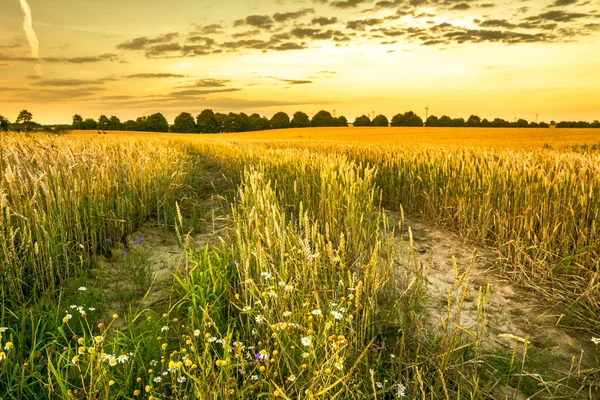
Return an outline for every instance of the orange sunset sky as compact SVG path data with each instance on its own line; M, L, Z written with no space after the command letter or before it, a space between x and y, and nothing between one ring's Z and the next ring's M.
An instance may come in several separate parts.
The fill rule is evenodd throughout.
M124 120L161 111L170 121L183 110L195 114L207 108L222 112L255 112L269 117L281 109L289 114L301 110L311 115L323 108L350 119L374 111L389 116L411 110L424 117L426 105L432 114L466 118L470 116L535 119L538 112L541 120L600 120L600 0L385 0L220 0L101 0L2 0L0 7L0 113L14 121L20 109L28 109L39 123L70 123L74 113L97 119L100 114L115 115ZM27 5L31 10L31 29L25 27Z

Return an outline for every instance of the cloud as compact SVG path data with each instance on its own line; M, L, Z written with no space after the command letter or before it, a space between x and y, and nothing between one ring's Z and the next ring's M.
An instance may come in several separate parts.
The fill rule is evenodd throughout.
M192 33L192 35L198 35L196 34L202 35L219 34L223 33L223 26L220 24L212 24L204 26L193 24L194 28L195 28L195 32Z
M338 19L337 17L333 17L329 18L325 17L318 17L312 19L311 22L314 25L318 24L318 25L322 26L331 25L337 23Z
M225 87L229 82L230 84L231 80L225 79L218 79L207 78L203 79L197 80L193 87Z
M168 95L173 96L198 96L217 93L232 92L236 92L242 90L238 88L227 88L225 89L217 89L195 90L195 89L180 91L172 92Z
M356 30L364 30L366 27L378 25L384 22L384 20L383 19L373 18L368 18L370 19L365 19L349 21L347 22L346 27L347 29Z
M304 79L288 79L270 76L265 77L268 78L283 82L292 85L311 84L313 83L313 81Z
M293 12L279 13L275 13L272 18L277 22L281 22L279 23L285 22L289 20L296 20L310 14L312 14L316 11L312 8L307 8Z
M526 20L533 21L541 21L548 20L558 22L569 22L583 18L589 17L590 15L583 13L573 13L567 12L560 10L555 10L542 13L538 15L526 18Z
M104 83L97 80L90 80L68 79L56 79L52 80L40 80L35 83L36 86L45 87L75 87L91 85L101 85Z
M369 0L347 0L343 1L334 1L330 3L330 6L336 8L344 9L353 8L366 3L369 3Z
M148 45L164 43L168 43L179 37L179 33L174 32L159 36L154 38L142 37L135 38L129 41L124 42L118 45L116 49L127 50L141 50L145 49Z
M270 16L266 15L251 15L243 19L234 21L234 26L239 26L246 25L251 26L262 29L267 29L267 30L272 28L274 24L274 20Z
M186 75L167 73L137 73L139 74L134 74L126 76L126 78L131 79L145 79L166 78L182 78L186 77Z
M107 53L96 56L78 57L49 57L41 58L41 62L54 63L62 63L81 64L102 62L106 61L113 62L124 62L124 59L115 54ZM40 61L36 58L30 57L18 57L6 56L0 55L0 61L29 62L36 62Z
M551 7L560 7L574 4L578 2L578 0L555 0L555 2L554 3L549 6Z

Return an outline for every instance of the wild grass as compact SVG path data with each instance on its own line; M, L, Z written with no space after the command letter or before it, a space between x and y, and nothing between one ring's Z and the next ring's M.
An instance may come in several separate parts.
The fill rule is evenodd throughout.
M460 311L470 286L468 272L455 266L455 283L448 295L446 313L433 328L425 320L426 266L412 248L412 237L403 242L397 235L401 227L389 222L387 207L421 215L454 228L468 238L497 247L516 267L504 272L543 291L548 281L564 287L548 295L579 289L578 302L572 312L593 327L592 302L596 293L597 256L598 168L593 155L545 150L538 152L415 149L328 145L318 146L202 144L186 147L173 143L97 138L19 138L0 136L2 212L3 311L0 315L0 398L81 398L224 399L261 398L492 399L500 386L544 397L584 398L598 381L599 366L576 370L559 380L532 373L527 362L530 351L527 339L505 334L511 349L505 354L484 353L488 288L479 288L476 329L460 327ZM87 285L85 271L101 253L110 254L113 239L120 241L146 219L153 217L177 233L185 256L174 271L174 299L165 310L139 309L106 318L103 289ZM207 163L224 174L232 186L229 228L220 245L199 250L190 248L189 224L200 222L198 201L210 188L203 179ZM149 277L143 255L123 267L141 284ZM39 300L28 301L27 295L36 292ZM566 272L565 254L572 255Z

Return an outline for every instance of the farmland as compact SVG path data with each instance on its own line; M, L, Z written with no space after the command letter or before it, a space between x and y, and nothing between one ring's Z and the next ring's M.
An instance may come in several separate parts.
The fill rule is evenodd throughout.
M115 132L106 135L79 131L59 136L0 135L0 256L4 307L1 315L0 398L119 398L429 398L597 398L600 381L599 318L600 281L600 155L597 129L308 128L226 135L197 135Z

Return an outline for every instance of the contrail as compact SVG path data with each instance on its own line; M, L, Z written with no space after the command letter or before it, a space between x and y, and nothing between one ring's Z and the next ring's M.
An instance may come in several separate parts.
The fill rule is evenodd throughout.
M22 9L25 15L23 26L28 41L30 46L31 52L31 57L39 59L39 42L37 38L36 34L33 28L31 9L27 1L28 0L20 0L21 9ZM36 72L40 75L42 75L41 62L40 64L39 60L35 67Z

